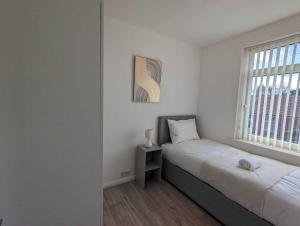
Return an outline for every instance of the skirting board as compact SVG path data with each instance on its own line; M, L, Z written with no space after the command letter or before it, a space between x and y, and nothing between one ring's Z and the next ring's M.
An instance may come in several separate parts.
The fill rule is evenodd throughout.
M118 179L113 181L105 182L103 187L104 189L119 185L125 183L135 180L135 176L128 176L130 177L126 177Z

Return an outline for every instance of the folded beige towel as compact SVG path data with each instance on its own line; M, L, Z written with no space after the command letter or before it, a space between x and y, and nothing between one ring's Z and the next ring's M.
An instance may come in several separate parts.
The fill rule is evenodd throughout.
M239 167L246 170L253 171L259 168L260 168L261 165L258 159L254 156L249 156L251 157L242 158L244 159L239 160Z

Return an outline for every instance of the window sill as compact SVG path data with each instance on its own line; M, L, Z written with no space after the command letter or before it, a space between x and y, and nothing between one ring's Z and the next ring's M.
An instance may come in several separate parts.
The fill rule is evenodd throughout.
M255 142L246 141L241 139L233 139L234 143L236 143L241 149L245 149L245 150L254 154L261 155L267 157L268 157L291 164L295 165L300 166L300 153L292 152L294 151L289 151L279 148L275 147L271 147L267 145L255 143Z

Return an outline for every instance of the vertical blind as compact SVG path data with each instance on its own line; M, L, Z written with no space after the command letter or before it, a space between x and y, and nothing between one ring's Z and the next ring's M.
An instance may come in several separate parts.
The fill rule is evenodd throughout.
M246 58L245 75L244 94L244 98L241 110L239 138L249 141L292 151L300 152L300 97L299 92L300 86L300 36L295 36L286 39L253 47L246 50Z

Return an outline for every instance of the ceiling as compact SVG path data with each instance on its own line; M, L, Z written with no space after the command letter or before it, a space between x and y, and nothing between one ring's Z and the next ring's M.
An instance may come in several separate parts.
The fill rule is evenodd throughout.
M144 28L171 36L177 39L203 46L243 33L300 12L300 0L105 0L104 15Z

